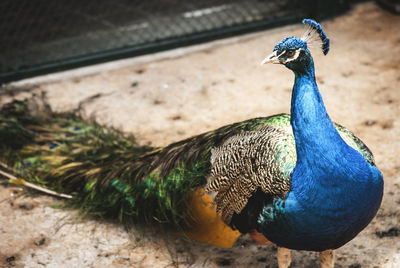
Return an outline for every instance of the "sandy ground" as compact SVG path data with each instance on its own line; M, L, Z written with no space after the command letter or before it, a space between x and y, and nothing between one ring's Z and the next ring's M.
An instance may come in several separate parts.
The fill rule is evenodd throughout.
M259 62L272 51L275 44L284 37L302 34L303 26L297 24L214 43L146 57L119 64L119 68L97 68L98 72L90 74L84 69L75 71L73 75L63 74L59 81L36 83L20 83L0 91L1 102L45 92L53 109L60 111L71 110L81 106L85 117L94 116L100 123L113 126L136 135L141 142L160 146L237 121L289 111L293 73L281 66L276 65L259 67ZM371 3L356 6L347 14L323 23L326 32L331 39L331 52L325 57L315 48L313 52L316 65L317 80L331 118L354 131L372 150L385 179L385 194L382 206L377 216L369 226L352 241L338 250L336 267L400 267L400 161L398 157L400 150L400 16L393 15ZM113 222L90 220L76 220L76 211L66 211L53 207L59 201L47 196L26 196L19 187L0 186L0 267L203 267L277 267L274 246L260 247L246 236L241 237L232 249L222 249L178 238L171 238L166 243L157 232L141 236L134 231L127 231ZM317 254L307 252L293 252L293 267L316 267Z

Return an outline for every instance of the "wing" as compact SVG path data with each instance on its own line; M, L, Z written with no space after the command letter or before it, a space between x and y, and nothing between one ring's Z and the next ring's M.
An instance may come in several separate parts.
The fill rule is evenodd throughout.
M295 142L290 122L290 115L283 114L266 118L261 126L252 131L247 131L230 137L219 146L212 150L211 161L211 169L206 188L207 191L216 193L214 200L218 211L227 225L235 225L232 221L232 216L241 214L250 199L254 195L260 195L260 189L266 198L258 197L260 203L272 197L282 197L290 190L291 174L296 164L296 155ZM361 153L367 162L374 164L373 155L363 142L345 127L335 124L338 131L344 141L350 146ZM260 207L253 202L251 206Z
M253 131L249 131L233 136L228 139L220 146L212 150L211 161L211 170L206 190L218 192L214 199L218 212L220 213L225 223L229 224L234 213L239 214L246 205L249 199L258 189L267 194L273 196L282 196L290 190L290 175L296 163L296 152L294 138L289 124L282 126L277 125L272 121L266 120L265 125ZM281 122L288 120L288 115L279 115L272 118Z

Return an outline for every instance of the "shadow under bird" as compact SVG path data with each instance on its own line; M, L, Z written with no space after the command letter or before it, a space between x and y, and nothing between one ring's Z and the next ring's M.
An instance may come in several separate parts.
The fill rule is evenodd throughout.
M279 42L262 64L271 63L283 64L295 74L291 105L291 113L251 119L230 125L160 148L138 145L133 137L98 125L93 122L85 122L73 113L67 114L54 113L48 108L33 112L29 101L15 101L3 106L0 112L0 174L9 178L9 183L17 183L55 191L68 198L67 202L88 214L116 218L125 223L158 223L173 227L187 237L222 247L230 248L241 233L249 233L260 244L275 243L278 247L278 263L280 268L290 266L290 249L320 252L320 267L334 267L334 250L347 243L366 227L376 214L381 203L383 192L383 178L375 164L372 154L365 144L346 128L332 122L328 115L316 83L313 59L309 50L310 44L318 39L325 56L329 50L329 41L322 28L317 22L307 19L302 22L309 27L302 38L288 37Z

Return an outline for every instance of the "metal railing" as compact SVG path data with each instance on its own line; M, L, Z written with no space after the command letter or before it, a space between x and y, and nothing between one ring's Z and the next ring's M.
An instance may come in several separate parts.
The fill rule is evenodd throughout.
M347 9L347 0L321 0L317 1L303 0L261 0L239 1L217 0L190 0L182 1L174 0L148 1L126 0L87 0L83 1L71 0L1 0L0 5L0 82L7 82L37 75L120 58L135 56L206 41L233 35L267 28L299 21L303 17L311 17L320 19L337 14Z

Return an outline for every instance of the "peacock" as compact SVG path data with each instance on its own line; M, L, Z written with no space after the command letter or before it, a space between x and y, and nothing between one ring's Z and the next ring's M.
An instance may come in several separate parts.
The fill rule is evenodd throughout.
M55 113L46 105L40 109L32 109L32 100L14 101L3 106L0 111L0 174L9 178L9 182L23 184L53 191L86 214L117 219L126 224L152 223L173 228L176 232L189 238L226 248L231 247L240 235L248 233L260 244L276 244L279 268L286 268L291 264L290 250L317 251L320 255L320 267L334 267L334 250L346 244L368 225L379 209L383 194L383 178L368 147L348 129L330 120L316 82L314 65L309 46L318 40L325 55L329 52L329 41L320 24L310 18L302 21L308 28L302 38L291 37L281 40L262 64L272 63L283 64L295 74L290 114L280 114L267 117L255 118L225 126L160 148L140 145L133 136L100 125L92 121L84 121L75 113Z

